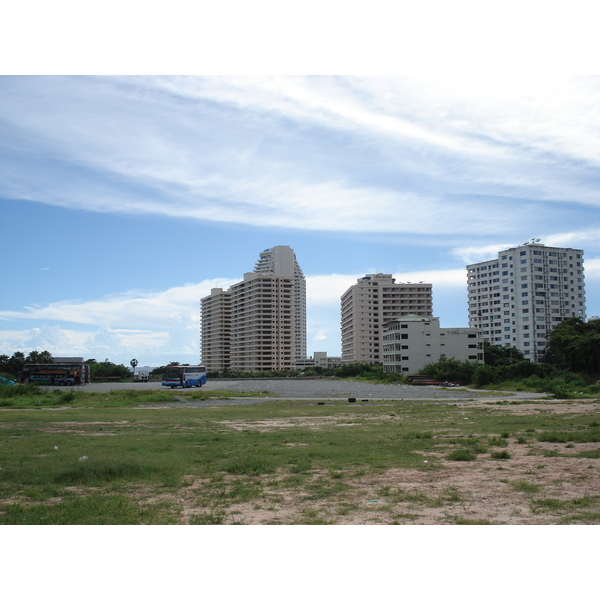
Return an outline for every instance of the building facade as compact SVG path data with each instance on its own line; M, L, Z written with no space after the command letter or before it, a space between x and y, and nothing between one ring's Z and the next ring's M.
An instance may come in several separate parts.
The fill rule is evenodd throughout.
M341 356L328 356L326 352L314 352L314 356L296 362L296 369L303 370L310 368L319 367L325 369L333 369L342 366L342 361Z
M230 346L231 334L231 292L220 288L213 288L210 295L201 300L201 343L203 363L208 371L222 371L231 368Z
M342 358L343 363L359 362L376 363L383 363L383 324L394 319L411 314L427 317L432 317L432 283L396 283L391 274L369 274L361 278L341 296L341 324Z
M294 351L294 359L301 360L307 358L306 300L306 280L296 258L294 251L288 246L278 246L261 252L254 268L254 273L272 275L285 278L292 279L293 291Z
M253 272L245 274L243 280L235 284L226 292L218 288L211 291L211 295L202 299L202 358L206 366L222 364L224 368L241 371L287 370L294 369L297 360L306 358L306 292L305 279L292 249L287 246L277 246L261 253ZM215 322L223 323L222 327L216 328ZM223 359L228 356L229 364Z
M386 324L383 336L383 371L388 372L397 372L406 375L415 373L429 363L436 362L443 358L454 359L461 361L467 360L479 364L484 364L483 342L478 339L478 333L472 328L441 328L437 317L424 317L416 315L410 315L393 320Z
M545 246L537 240L500 252L496 259L467 265L469 316L469 325L478 331L481 338L493 345L518 348L531 362L543 362L546 354L546 335L563 320L572 317L586 318L585 284L583 250Z

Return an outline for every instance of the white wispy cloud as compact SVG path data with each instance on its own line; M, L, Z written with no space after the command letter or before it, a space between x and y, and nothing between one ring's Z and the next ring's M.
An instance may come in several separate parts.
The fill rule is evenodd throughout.
M589 229L550 234L540 238L542 244L548 246L577 248L582 249L591 254L600 252L600 228L591 228ZM514 241L505 243L477 246L458 247L451 249L450 253L455 258L467 264L484 261L491 260L497 257L498 253L506 249L519 246L531 241L531 239L525 239L515 243ZM587 269L590 264L590 260L586 256L585 265Z
M84 210L152 214L268 226L323 230L431 234L433 229L461 234L480 229L509 232L517 223L552 218L547 210L542 216L532 203L559 200L566 203L600 205L596 171L600 164L600 120L596 108L600 99L598 78L531 81L420 80L415 78L219 77L211 78L32 78L2 81L5 93L0 114L6 134L0 194Z
M590 229L553 234L546 236L542 242L550 246L564 247L592 249L600 251L600 227L588 228Z
M492 244L494 245L461 247L452 249L451 254L457 259L462 261L466 264L471 264L477 262L487 261L497 257L498 253L499 252L506 249L511 245L501 244Z
M91 301L61 301L41 307L36 306L26 307L20 311L0 311L0 319L5 320L25 319L30 320L44 320L102 326L107 323L112 327L154 329L168 327L199 328L200 299L210 294L210 289L218 287L227 288L238 280L218 278L172 288L158 292L129 291L121 294L113 294Z

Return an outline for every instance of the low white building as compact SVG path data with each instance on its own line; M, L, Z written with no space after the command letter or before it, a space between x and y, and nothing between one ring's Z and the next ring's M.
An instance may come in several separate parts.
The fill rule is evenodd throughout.
M302 370L309 368L320 367L326 369L336 368L342 366L342 360L341 356L327 356L327 352L314 352L314 357L296 361L296 368Z
M484 364L483 341L479 339L478 333L472 328L440 328L438 317L426 317L412 314L392 320L384 325L383 340L383 368L385 372L398 372L406 375L415 373L429 363L438 362L442 357L455 359L461 361L466 360Z

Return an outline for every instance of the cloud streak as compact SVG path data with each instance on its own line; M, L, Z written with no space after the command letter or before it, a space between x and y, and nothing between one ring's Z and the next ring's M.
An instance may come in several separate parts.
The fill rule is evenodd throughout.
M77 209L159 215L265 226L337 231L431 233L432 223L443 223L443 230L459 234L479 229L509 231L516 222L548 221L551 206L541 215L536 205L541 202L600 205L597 179L600 166L600 88L596 78L533 82L528 88L491 81L482 88L469 80L436 82L402 78L76 78L18 78L2 81L4 99L0 119L6 131L0 194Z

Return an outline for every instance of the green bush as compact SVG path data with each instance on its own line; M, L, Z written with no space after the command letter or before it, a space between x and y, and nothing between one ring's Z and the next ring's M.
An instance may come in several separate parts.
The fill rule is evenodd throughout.
M415 374L431 377L443 381L457 381L464 385L469 385L473 380L474 374L479 365L469 361L459 361L455 359L442 358L438 362L429 364Z
M484 365L480 365L475 369L472 382L473 386L479 388L484 387L489 384L495 382L497 372L495 368L490 366Z

